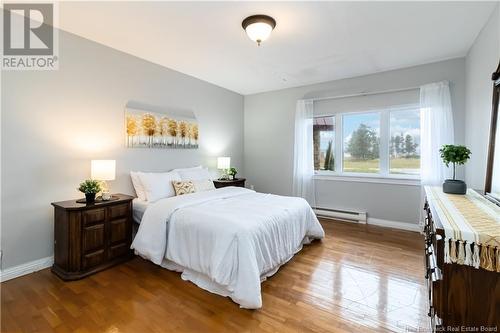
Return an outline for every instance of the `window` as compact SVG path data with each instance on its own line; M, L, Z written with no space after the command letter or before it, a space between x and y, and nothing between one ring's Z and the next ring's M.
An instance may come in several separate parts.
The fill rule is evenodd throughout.
M408 109L404 110L390 111L390 143L389 147L390 163L390 174L401 174L418 175L420 172L420 113L418 109Z
M379 173L380 169L379 149L380 143L380 113L365 113L363 114L348 114L343 116L343 171L345 172L368 173Z
M334 115L329 117L315 117L313 124L314 152L314 166L315 170L322 170L335 171L335 159L334 155L335 139L335 119Z
M411 105L402 107L392 107L374 111L336 113L335 115L315 117L313 125L314 157L314 166L317 173L323 174L346 175L365 175L400 178L417 178L420 173L420 111L418 105Z

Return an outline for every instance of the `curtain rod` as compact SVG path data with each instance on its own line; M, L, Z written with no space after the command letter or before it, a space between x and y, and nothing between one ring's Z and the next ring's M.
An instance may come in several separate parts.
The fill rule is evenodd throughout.
M383 90L381 91L366 92L351 94L335 96L325 97L311 98L311 100L316 101L326 100L331 99L337 99L353 97L372 95L389 93L406 91L420 89L420 86L414 86L416 87L411 87L396 89Z

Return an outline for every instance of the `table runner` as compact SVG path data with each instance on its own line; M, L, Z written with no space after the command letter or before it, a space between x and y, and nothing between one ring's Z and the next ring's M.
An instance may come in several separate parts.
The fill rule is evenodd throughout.
M500 208L470 188L465 195L445 194L440 187L433 187L425 186L427 199L432 211L434 219L438 218L443 227L445 235L444 258L445 262L472 266L476 268L480 267L486 270L500 272Z

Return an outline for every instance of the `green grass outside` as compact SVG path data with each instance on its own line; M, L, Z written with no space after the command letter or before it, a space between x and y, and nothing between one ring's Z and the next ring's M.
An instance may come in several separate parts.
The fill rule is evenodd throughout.
M393 174L418 174L420 166L420 158L397 158L395 159L391 159L390 164L390 172ZM344 172L367 173L379 173L379 159L367 160L359 160L346 159L344 162Z

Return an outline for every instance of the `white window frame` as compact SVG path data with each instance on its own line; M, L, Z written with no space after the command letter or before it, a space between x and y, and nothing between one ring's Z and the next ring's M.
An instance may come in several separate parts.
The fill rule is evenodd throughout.
M395 106L383 109L377 109L354 112L342 112L329 115L320 115L316 117L335 117L335 148L334 152L335 162L335 171L321 170L315 170L315 179L328 180L342 180L393 184L410 185L420 185L420 175L400 174L390 174L390 161L389 150L391 133L390 132L390 116L391 112L409 109L419 109L418 103L405 105ZM377 112L380 116L380 120L379 173L367 173L343 172L344 147L343 134L343 124L345 115L367 114L372 114Z

